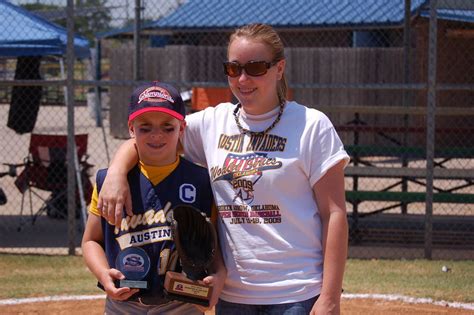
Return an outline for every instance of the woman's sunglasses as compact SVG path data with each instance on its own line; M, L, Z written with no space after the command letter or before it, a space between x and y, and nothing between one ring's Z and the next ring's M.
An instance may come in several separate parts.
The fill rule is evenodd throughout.
M241 75L243 70L245 70L246 74L252 76L261 76L266 74L268 69L278 63L278 61L267 62L265 61L250 61L242 65L236 62L224 62L223 64L224 68L224 72L227 76L232 77L237 77Z

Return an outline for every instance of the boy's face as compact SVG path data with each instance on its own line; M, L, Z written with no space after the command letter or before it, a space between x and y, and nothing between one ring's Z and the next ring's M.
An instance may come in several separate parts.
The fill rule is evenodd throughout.
M159 166L169 165L175 162L176 158L178 142L184 131L185 125L185 121L181 121L165 113L159 112L148 112L140 115L128 124L130 136L135 139L140 160L146 165Z

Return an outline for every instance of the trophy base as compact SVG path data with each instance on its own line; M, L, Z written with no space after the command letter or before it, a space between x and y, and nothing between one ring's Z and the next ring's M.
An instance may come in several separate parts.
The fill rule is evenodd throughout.
M131 280L123 279L125 280L116 280L115 282L115 286L118 288L124 287L128 287L132 289L134 288L143 289L148 289L148 283L147 281L143 281Z
M186 303L196 304L199 305L209 307L209 300L198 299L190 297L183 295L174 294L169 292L165 289L164 291L164 295L167 299L171 300L180 301Z
M148 283L144 281L123 280L122 280L114 280L114 283L116 288L125 287L143 289L148 289ZM105 291L105 289L101 283L99 282L97 282L97 287ZM141 283L144 282L146 283Z
M211 296L213 287L206 284L202 280L194 281L187 278L184 274L173 272L168 271L166 274L164 286L164 293L169 299L182 301L188 303L196 304L204 306L209 306L209 300Z

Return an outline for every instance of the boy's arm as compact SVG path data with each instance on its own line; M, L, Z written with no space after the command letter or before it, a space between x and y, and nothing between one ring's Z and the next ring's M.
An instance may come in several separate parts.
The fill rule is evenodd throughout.
M130 139L120 145L120 146L111 162L107 172L107 174L99 194L97 208L101 211L101 215L109 222L119 228L121 220L123 207L125 206L128 215L133 215L132 210L131 197L127 177L128 172L138 163L138 154L136 150L134 139Z
M138 289L122 288L116 288L114 284L114 280L124 278L121 272L115 269L110 268L104 251L102 246L103 240L103 235L100 217L91 213L90 212L87 222L82 241L83 258L87 266L97 279L103 286L108 296L113 299L120 300L125 300L138 291Z

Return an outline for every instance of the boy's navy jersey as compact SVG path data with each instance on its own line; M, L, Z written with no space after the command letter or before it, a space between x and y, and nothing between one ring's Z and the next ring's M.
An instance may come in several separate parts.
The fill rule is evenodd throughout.
M138 164L127 174L132 198L133 217L127 216L124 208L120 230L116 229L102 217L101 221L104 237L104 248L110 268L116 268L115 261L119 251L129 247L140 247L146 251L150 258L151 267L147 278L151 289L146 292L140 292L140 296L151 295L155 297L162 294L165 274L167 270L181 271L181 268L171 233L170 223L166 221L165 212L180 204L189 204L201 210L210 218L213 200L209 177L207 170L180 157L180 161L178 165L171 173L155 186L150 181L140 170ZM102 169L97 172L97 189L100 191L108 169Z

